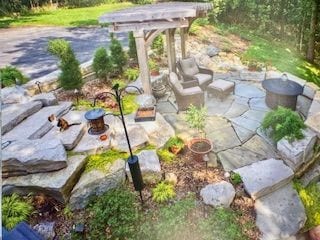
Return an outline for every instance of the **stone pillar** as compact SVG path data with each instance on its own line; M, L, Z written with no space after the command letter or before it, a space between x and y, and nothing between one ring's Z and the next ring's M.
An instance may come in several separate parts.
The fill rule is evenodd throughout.
M180 28L180 32L181 46L181 53L182 59L186 58L186 43L185 45L187 37L186 34L187 36L187 28Z
M166 36L167 54L168 62L169 72L176 72L176 63L175 46L175 42L174 38L175 28L173 29L167 29L166 32Z
M149 72L148 61L147 50L145 40L145 36L143 31L138 31L140 32L134 32L134 35L136 44L138 60L140 73L140 76L144 93L148 94L152 94L152 92L150 80L150 76Z

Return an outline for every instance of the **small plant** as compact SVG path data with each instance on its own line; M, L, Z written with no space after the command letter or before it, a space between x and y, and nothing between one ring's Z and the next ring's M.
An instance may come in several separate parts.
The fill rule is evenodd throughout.
M123 187L119 188L113 189L98 197L90 204L89 209L91 213L91 218L88 225L90 228L88 232L88 239L92 240L101 239L135 239L136 232L139 222L139 212L138 205L136 201L135 194L129 190Z
M306 127L303 121L299 115L295 112L290 109L282 107L278 107L277 109L272 111L267 114L262 123L262 127L265 131L270 130L271 137L277 142L283 138L287 139L291 142L297 139L302 139L304 136L301 130L306 128Z
M93 65L92 66L98 78L103 79L106 81L108 80L109 73L111 72L112 66L106 49L102 47L101 47L96 50L93 61Z
M71 219L73 215L73 213L69 205L66 205L64 209L63 210L63 215L64 215L66 219Z
M161 34L157 36L153 41L151 45L151 49L152 49L159 55L163 55L164 51L164 47L162 34Z
M13 229L19 222L23 221L27 221L28 217L32 213L33 209L32 205L30 203L23 200L15 193L14 193L10 196L6 196L2 198L2 224L9 230Z
M241 183L242 183L242 179L240 175L240 174L232 172L230 176L230 180L233 185L237 185Z
M148 65L152 76L153 75L159 75L159 71L160 69L158 64L155 60L151 59L148 60Z
M127 58L123 49L120 42L112 35L111 36L111 43L110 47L111 57L113 72L116 73L120 74L123 73L123 69L126 64L127 64Z
M123 88L127 86L127 83L122 79L113 79L112 82L112 86L116 85L114 84L119 84L119 89Z
M186 120L190 127L195 129L200 133L198 134L204 133L205 123L206 118L207 114L207 109L204 107L198 108L191 104L188 108L186 112Z
M124 75L129 81L133 81L137 79L138 78L140 73L139 74L139 69L137 68L129 68L125 70Z
M173 163L173 161L174 161L176 157L175 154L171 153L167 148L162 148L164 149L159 149L158 148L157 153L160 158L160 160L166 163Z
M5 87L8 87L16 84L19 85L26 83L29 79L23 75L21 71L16 68L12 66L7 66L5 67L0 69L0 80L1 84Z
M56 39L50 41L48 45L48 51L52 54L60 58L60 63L61 73L59 77L60 86L66 90L80 89L83 83L82 80L82 75L80 69L80 65L70 45L66 40L62 39Z
M129 32L129 49L128 53L129 57L133 59L137 62L137 52L135 39L133 35L133 32Z
M164 147L170 150L170 152L174 153L175 154L179 153L184 147L185 145L184 141L180 138L176 136L175 137L171 137L166 143Z
M153 197L152 198L155 202L160 203L166 202L167 201L175 197L175 194L174 187L172 184L165 182L159 182L156 187L152 189L152 193Z

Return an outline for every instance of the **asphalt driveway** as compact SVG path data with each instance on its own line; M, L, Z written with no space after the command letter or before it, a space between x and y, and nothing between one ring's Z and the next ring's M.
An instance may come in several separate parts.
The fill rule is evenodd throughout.
M47 52L47 44L50 39L63 38L70 42L76 54L78 60L82 63L90 60L93 56L95 49L101 46L107 47L110 42L109 34L106 28L96 27L75 28L55 27L27 27L23 28L16 28L0 29L0 67L8 65L12 65L17 67L27 75L32 78L36 78L49 73L57 69L58 60ZM127 46L127 33L117 35L118 39L122 42L123 46Z

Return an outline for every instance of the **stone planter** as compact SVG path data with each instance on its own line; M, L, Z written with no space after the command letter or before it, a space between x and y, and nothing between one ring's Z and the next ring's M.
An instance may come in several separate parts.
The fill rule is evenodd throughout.
M165 95L166 91L166 89L165 85L159 84L160 85L156 85L152 87L152 90L154 97L159 98L163 97Z

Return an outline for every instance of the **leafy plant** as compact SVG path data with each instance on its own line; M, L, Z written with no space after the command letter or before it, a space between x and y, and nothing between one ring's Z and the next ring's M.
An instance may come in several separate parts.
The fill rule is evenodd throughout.
M152 198L155 202L162 203L167 201L175 197L176 193L175 195L174 186L170 183L168 183L164 181L165 182L162 182L158 183L156 187L152 189L152 193L153 197Z
M0 68L0 81L3 86L8 87L16 84L20 85L25 83L28 82L29 79L23 75L21 71L16 68L12 66L7 66L3 68Z
M90 228L88 232L88 239L94 240L101 239L134 239L137 232L136 230L140 221L139 220L139 211L135 196L131 191L123 187L117 189L113 189L98 197L90 204L89 209L91 213L91 217L88 225Z
M172 153L166 148L161 148L163 149L159 149L158 148L157 153L160 158L160 160L166 163L174 163L172 162L176 159L176 155Z
M69 205L68 206L67 204L63 210L63 214L67 219L71 219L73 215L73 213Z
M112 86L116 85L114 84L119 84L119 89L123 88L127 86L127 83L122 79L113 79L112 82Z
M97 76L101 79L108 80L109 73L111 72L112 66L106 49L102 47L101 47L96 50L93 61L93 65L92 66Z
M124 75L129 81L133 81L137 79L138 78L140 73L139 74L139 69L137 68L129 68L125 70Z
M186 112L186 120L190 127L195 129L200 133L204 133L205 123L206 118L207 114L207 109L204 107L198 108L191 104L188 108Z
M59 77L60 86L66 90L77 89L81 88L82 84L83 84L82 79L82 75L80 70L80 66L70 45L65 39L61 39L50 40L48 46L48 51L52 54L60 58L60 63L61 73Z
M262 123L262 127L265 131L270 130L271 137L277 142L283 138L287 139L291 142L297 139L302 139L304 136L302 132L302 129L306 128L305 124L299 115L295 112L290 109L282 107L278 107L277 109L270 112L266 115Z
M295 182L294 186L295 186L304 205L307 217L307 220L305 224L304 229L306 231L316 226L320 225L320 186L316 183L310 183L307 187L303 187L301 183L297 182Z
M151 49L152 49L159 55L163 55L164 51L164 47L162 34L161 34L157 36L153 41L151 45Z
M30 203L23 200L15 193L14 193L10 196L6 196L2 198L2 224L9 230L15 227L19 222L23 221L27 221L28 217L29 217L33 210L33 208L31 204Z
M154 60L153 59L149 59L148 62L148 64L150 71L156 71L156 72L160 70L158 63Z
M232 172L230 176L230 180L232 184L237 185L241 183L242 183L242 179L240 175L240 174Z
M174 146L176 147L183 148L185 145L184 141L179 137L177 136L173 136L175 137L170 137L168 141L166 142L165 147L166 148L168 148L169 150L169 148Z
M128 53L129 57L135 60L136 62L137 60L137 52L135 39L134 37L133 32L129 32L129 49Z
M120 73L120 75L123 71L124 66L127 64L127 58L123 49L120 42L112 35L111 36L111 42L110 46L111 58L113 70L114 73Z

